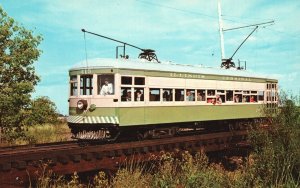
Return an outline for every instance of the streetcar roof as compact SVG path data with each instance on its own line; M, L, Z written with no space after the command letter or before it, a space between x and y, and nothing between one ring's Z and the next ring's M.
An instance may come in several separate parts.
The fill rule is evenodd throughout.
M159 63L155 62L151 62L143 59L126 59L122 58L118 59L100 58L96 58L92 59L85 61L80 62L70 69L70 71L74 70L91 69L105 69L110 68L123 69L140 70L144 70L164 72L184 73L201 74L217 75L232 76L247 77L258 78L262 78L273 79L268 76L264 75L260 75L255 73L243 70L231 69L216 68L212 67L206 67L202 65L192 65L178 64L171 62L163 62Z

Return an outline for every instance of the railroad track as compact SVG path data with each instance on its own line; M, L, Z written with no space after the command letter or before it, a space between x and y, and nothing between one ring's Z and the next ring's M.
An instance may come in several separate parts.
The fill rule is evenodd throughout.
M76 146L78 142L76 141L66 141L62 142L58 142L48 143L29 145L22 145L12 146L0 147L0 156L9 155L11 155L15 153L19 154L24 153L31 152L31 150L37 151L38 150L42 150L55 149L67 147L72 147Z
M42 170L40 164L47 163L49 168L55 173L60 174L72 174L74 171L79 172L85 172L95 170L115 170L124 164L129 160L148 161L153 160L153 155L161 155L162 151L171 152L178 150L187 150L191 152L196 152L201 150L207 152L214 151L218 151L234 147L238 144L243 143L246 139L247 135L247 131L237 131L233 132L226 132L186 136L152 140L118 143L112 143L100 145L91 145L83 147L76 142L68 142L48 144L42 144L31 146L13 147L0 148L0 185L15 186L23 186L27 184L30 176L31 181L36 178L36 172Z

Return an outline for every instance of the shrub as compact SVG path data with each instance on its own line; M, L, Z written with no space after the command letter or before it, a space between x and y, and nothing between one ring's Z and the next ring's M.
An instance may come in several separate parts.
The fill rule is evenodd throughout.
M251 168L252 178L252 182L256 179L260 179L264 186L275 186L300 185L299 183L300 171L299 173L300 161L300 114L299 107L296 106L297 98L288 96L284 94L281 97L281 106L275 115L268 117L271 121L268 130L261 129L256 127L250 134L249 138L254 148L254 163Z

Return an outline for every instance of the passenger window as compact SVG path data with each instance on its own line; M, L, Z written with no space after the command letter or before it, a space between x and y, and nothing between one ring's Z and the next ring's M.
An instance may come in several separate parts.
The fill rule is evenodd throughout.
M242 101L243 103L247 103L250 102L250 96L246 95L246 97L244 94Z
M92 95L93 85L93 75L81 75L80 78L80 95Z
M175 89L175 101L184 101L184 90L182 89Z
M271 101L271 92L269 91L265 92L267 93L267 101Z
M205 101L206 99L205 90L197 90L197 98L196 96L197 101Z
M215 96L215 90L208 90L208 91L207 95L210 96Z
M71 76L70 79L70 95L73 96L77 96L78 93L77 92L78 83L77 82L77 76Z
M163 101L173 101L173 90L171 89L163 89Z
M231 90L227 90L226 93L226 101L233 101L233 91Z
M258 101L264 101L264 91L258 91Z
M132 99L132 95L131 88L127 87L122 87L121 90L121 101L131 101Z
M242 102L242 94L235 94L234 97L234 101L235 103L239 103Z
M222 104L224 102L225 103L226 102L225 99L225 94L217 94L216 97L216 103L218 104Z
M186 92L186 101L195 101L195 90L189 89L187 89Z
M271 93L271 101L276 101L276 94L274 90L272 90Z
M150 101L160 101L160 89L156 88L151 89L149 91Z
M132 85L132 77L122 76L121 79L121 84L124 85Z
M134 84L137 85L145 85L145 78L143 77L135 77L134 80Z
M216 103L216 98L214 97L207 97L207 103L217 104Z
M250 103L258 102L257 101L257 95L251 95L250 98Z
M97 79L98 89L98 94L101 95L113 95L114 93L114 75L109 74L107 75L98 75L98 81Z
M139 102L144 101L144 88L134 88L134 101L135 101Z

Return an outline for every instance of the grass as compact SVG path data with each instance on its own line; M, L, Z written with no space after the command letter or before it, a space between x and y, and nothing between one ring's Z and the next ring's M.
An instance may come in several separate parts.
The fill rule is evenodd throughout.
M69 181L62 177L51 178L53 174L42 173L42 175L35 186L40 188L53 187L53 188L60 187L86 187L90 188L94 187L101 188L141 188L139 187L147 188L181 188L185 187L190 188L202 188L212 187L221 188L226 187L230 188L253 187L300 187L300 181L292 178L287 179L284 181L279 181L271 183L266 181L257 174L257 165L254 159L254 155L249 156L248 160L244 161L243 165L239 168L233 171L228 171L220 163L209 163L207 156L202 153L197 153L196 155L192 155L185 151L179 158L170 153L166 153L161 156L158 161L152 164L136 163L128 163L126 167L119 169L114 176L109 178L105 173L101 171L87 184L81 183L76 171Z
M92 182L85 184L80 183L79 178L76 172L72 176L71 180L67 181L63 177L51 178L52 174L42 173L42 178L38 178L37 187L43 188L50 187L97 187L126 188L138 188L143 187L147 188L158 187L181 188L186 187L190 188L213 187L219 188L228 187L248 187L247 180L248 176L246 168L242 168L234 171L228 171L220 164L210 164L206 155L202 153L198 153L193 156L189 152L185 152L178 158L170 153L163 154L155 164L133 163L128 163L126 167L119 169L113 177L109 178L105 173L101 171L94 177ZM259 187L259 181L256 185Z
M71 136L70 130L66 122L59 122L61 123L53 124L47 124L24 127L24 130L25 136L17 139L9 143L6 142L0 143L1 146L14 145L21 145L34 144L43 143L58 142L63 141L70 140L70 134Z
M56 142L65 141L70 139L70 129L69 129L67 124L65 123L60 123L58 124L48 124L32 126L33 127L28 127L26 131L25 132L26 137L25 142L29 143L27 144L43 143Z

